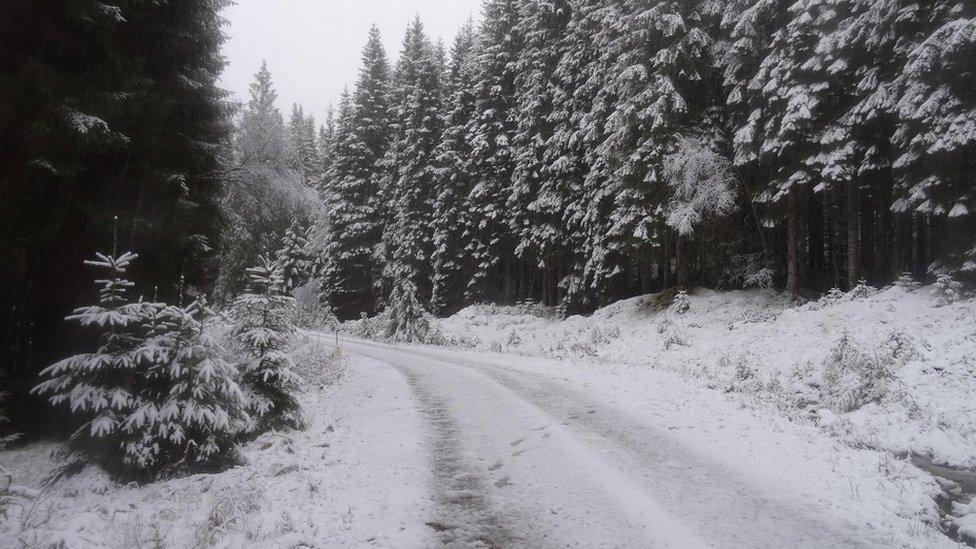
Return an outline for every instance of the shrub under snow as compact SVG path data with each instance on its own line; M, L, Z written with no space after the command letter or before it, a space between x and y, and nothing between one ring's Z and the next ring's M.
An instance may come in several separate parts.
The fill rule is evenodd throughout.
M249 291L235 301L233 315L237 323L233 333L245 358L241 368L244 387L249 405L249 412L253 420L249 430L255 432L283 427L298 428L302 423L296 395L301 385L301 378L294 371L294 364L288 354L288 341L295 328L288 321L290 311L294 306L294 299L285 294L281 273L272 262L264 259L262 265L249 269L250 281Z
M234 453L234 439L247 421L243 395L237 384L237 372L226 359L226 352L208 332L203 322L208 313L200 302L184 308L152 303L130 302L126 294L133 284L124 278L126 270L137 255L127 252L118 257L100 254L87 264L108 271L108 278L95 281L102 286L100 304L78 309L67 319L98 332L101 343L94 352L79 354L56 363L40 373L47 379L34 388L35 393L47 396L53 405L66 404L84 423L71 437L72 463L91 457L111 470L150 479L182 469L210 468L226 462Z

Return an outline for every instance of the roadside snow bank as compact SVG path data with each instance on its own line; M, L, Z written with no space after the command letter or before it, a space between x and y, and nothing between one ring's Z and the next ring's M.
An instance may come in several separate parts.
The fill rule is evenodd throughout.
M429 507L427 462L423 447L421 421L412 406L407 386L395 371L359 357L333 358L329 343L310 337L293 354L299 370L308 383L301 401L308 427L302 431L269 432L241 448L247 465L213 475L203 474L140 486L116 484L95 466L51 484L44 481L56 464L50 457L57 444L40 443L0 453L0 462L24 493L0 502L0 547L260 547L306 547L332 545L424 546L431 543L423 509Z
M970 299L945 305L927 289L896 286L882 290L860 287L847 294L836 292L800 307L791 307L781 295L768 291L698 292L674 303L661 295L643 296L614 303L587 317L573 316L561 321L541 309L471 306L438 324L446 338L480 351L505 352L552 358L576 358L659 368L700 379L707 387L724 390L748 406L777 408L792 420L813 423L852 446L929 456L937 463L962 467L976 467L976 326L976 302Z

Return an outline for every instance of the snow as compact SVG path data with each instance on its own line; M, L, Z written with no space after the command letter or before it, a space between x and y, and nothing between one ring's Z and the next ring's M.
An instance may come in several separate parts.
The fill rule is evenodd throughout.
M941 491L934 480L908 463L885 453L847 447L811 425L800 425L768 411L746 409L718 393L667 371L626 364L541 359L417 346L408 351L377 344L346 341L345 348L397 366L455 419L450 428L461 440L465 461L484 467L474 473L485 492L487 514L505 518L499 545L554 546L577 543L583 546L648 546L741 547L773 546L950 547L954 545L933 526L938 520L933 497Z
M939 464L976 468L976 403L971 396L976 390L976 303L971 299L940 306L941 302L927 287L916 290L894 286L878 291L862 287L862 292L835 293L801 307L790 307L780 295L766 290L723 292L700 290L689 296L692 305L684 315L668 309L666 296L650 295L614 303L587 317L574 316L564 320L513 308L471 306L439 324L440 333L462 346L478 350L641 367L638 371L660 370L677 373L713 388L728 391L734 400L754 408L772 408L791 421L815 425L852 446L876 448L899 454L911 453L930 456ZM879 399L853 410L829 410L827 406L840 388L823 385L823 373L831 368L829 358L846 336L854 349L892 372ZM855 378L871 372L853 372Z
M14 478L0 526L0 548L64 543L71 547L136 546L296 547L337 546L429 547L434 545L740 547L777 546L954 547L938 529L940 484L902 455L907 451L931 455L937 463L970 467L974 462L974 302L966 298L939 306L931 289L906 283L879 291L865 287L795 307L773 292L761 290L718 293L698 289L677 301L655 294L615 303L587 317L560 318L542 305L470 307L435 326L458 346L389 346L344 337L334 358L334 335L307 333L291 356L306 384L300 399L307 428L265 434L241 448L247 464L218 474L202 474L144 485L118 485L94 467L46 485L57 443L36 443L0 453L0 464ZM974 507L956 504L953 521L963 534L974 527Z
M430 478L423 450L419 415L413 408L406 384L396 372L367 359L347 356L335 361L320 356L332 350L332 345L309 339L295 358L307 367L301 372L310 382L301 400L308 424L305 430L266 433L241 449L247 464L218 474L201 474L142 486L117 484L93 467L45 487L44 479L56 465L50 454L60 446L52 443L39 443L0 453L0 464L12 474L14 484L36 497L19 497L6 509L7 517L0 521L0 547L55 546L62 541L71 549L91 547L198 547L286 547L327 545L410 547L430 545L431 530L423 524L423 510L430 507L425 488Z

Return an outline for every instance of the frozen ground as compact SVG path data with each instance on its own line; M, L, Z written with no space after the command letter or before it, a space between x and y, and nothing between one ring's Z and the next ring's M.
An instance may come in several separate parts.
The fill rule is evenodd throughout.
M308 336L298 358L311 382L303 398L309 429L263 436L243 449L249 464L217 475L199 475L142 487L115 485L94 469L44 487L52 443L0 453L0 463L13 472L16 493L0 518L0 547L45 547L64 539L67 547L330 547L334 546L729 547L954 547L938 529L938 482L899 455L909 450L931 455L935 461L955 465L973 464L974 314L972 301L937 308L925 290L892 289L790 309L772 293L694 294L683 313L654 295L618 303L589 318L551 319L542 311L472 307L440 324L441 331L470 348L398 347L344 338L340 361L328 360L333 337ZM960 529L976 529L973 516L959 521ZM956 515L976 512L972 506L956 505Z
M896 286L880 291L867 288L826 298L798 307L789 307L779 294L761 291L715 292L703 290L689 297L684 313L662 296L645 296L615 303L588 317L574 316L560 322L536 307L470 307L439 324L442 333L462 346L487 351L605 364L611 371L621 364L668 371L730 393L733 399L753 407L774 407L792 420L814 424L853 446L880 448L899 455L912 454L929 456L938 464L976 468L976 326L976 301L970 299L939 307L927 288L908 290Z
M116 485L94 467L45 488L44 479L54 465L49 456L54 444L36 444L16 451L0 452L0 463L12 473L14 482L25 495L12 498L0 519L0 547L58 547L63 540L65 549L104 547L132 548L141 547L305 547L354 546L417 547L432 544L432 530L423 523L430 504L426 489L431 475L426 460L421 419L403 378L394 370L358 356L333 361L321 356L333 346L318 342L296 358L318 366L301 372L311 382L301 400L309 425L305 431L267 434L243 448L248 464L216 475L198 475L141 487Z

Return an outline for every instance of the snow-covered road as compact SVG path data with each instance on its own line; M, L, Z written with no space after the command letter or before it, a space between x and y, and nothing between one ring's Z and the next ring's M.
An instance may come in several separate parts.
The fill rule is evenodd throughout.
M777 486L776 479L750 473L750 467L731 467L715 456L714 447L702 449L642 415L633 413L598 391L586 391L557 377L520 367L516 357L502 363L471 353L423 348L400 348L348 338L342 344L347 351L379 361L403 374L425 424L435 506L428 524L447 545L625 547L887 547L894 540L881 529L869 527L840 511L823 493L797 493L792 485ZM791 453L780 460L795 460L796 474L824 474L819 468L809 469ZM850 473L839 469L837 479L812 479L828 485ZM758 445L756 452L769 452L769 445ZM753 433L741 439L748 446Z

